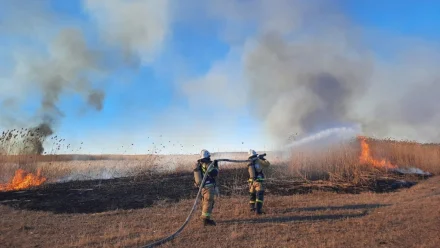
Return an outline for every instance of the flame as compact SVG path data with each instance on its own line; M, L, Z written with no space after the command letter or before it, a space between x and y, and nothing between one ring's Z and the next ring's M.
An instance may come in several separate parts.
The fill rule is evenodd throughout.
M368 144L366 141L366 137L362 136L358 136L361 142L361 148L362 148L360 157L359 158L361 164L369 164L377 168L382 168L393 169L398 168L397 166L392 164L392 163L385 159L379 160L374 159L371 155L371 152Z
M38 169L36 175L25 171L21 169L18 169L15 173L15 174L11 182L6 184L0 184L0 191L5 191L20 190L29 188L34 186L38 186L44 183L44 182L48 179L42 176L41 175L41 169Z

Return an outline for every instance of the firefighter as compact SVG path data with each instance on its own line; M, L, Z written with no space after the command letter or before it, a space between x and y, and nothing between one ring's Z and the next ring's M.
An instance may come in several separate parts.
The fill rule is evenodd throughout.
M194 167L194 172L195 186L199 188L205 174L208 173L206 180L203 185L202 192L202 213L201 218L203 221L204 226L214 226L216 225L215 221L211 218L212 211L214 206L215 198L218 192L216 182L216 178L219 172L218 163L216 160L212 161L210 157L211 157L210 152L204 149L200 153L200 158L197 162ZM211 163L215 164L207 171L208 168Z
M249 182L250 207L250 211L259 214L264 214L263 209L262 211L264 199L265 186L264 183L265 176L262 168L268 167L271 163L263 157L266 155L258 155L254 150L250 149L248 153L249 157L247 158L251 161L248 165L249 178L248 182Z

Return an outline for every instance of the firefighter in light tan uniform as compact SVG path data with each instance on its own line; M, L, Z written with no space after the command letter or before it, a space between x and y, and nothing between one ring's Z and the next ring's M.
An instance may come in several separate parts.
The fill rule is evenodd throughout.
M262 211L264 199L265 186L264 183L265 176L263 172L263 168L269 167L270 163L267 159L264 158L265 154L259 155L253 150L251 148L248 153L249 157L248 159L252 161L248 164L249 180L250 210L256 212L256 214L264 214L263 209Z
M212 212L214 205L217 192L216 178L218 174L219 170L217 161L213 161L211 160L209 151L205 150L201 150L201 158L197 162L194 167L194 172L195 186L199 187L205 174L208 173L206 180L203 185L202 192L202 213L201 218L205 226L210 225L214 226L216 225L215 221L211 219ZM211 163L215 163L214 164L209 171L206 171Z

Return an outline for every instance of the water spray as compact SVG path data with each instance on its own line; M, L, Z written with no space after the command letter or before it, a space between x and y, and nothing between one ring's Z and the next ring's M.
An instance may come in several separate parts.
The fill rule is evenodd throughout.
M281 154L284 159L288 158L291 150L298 147L302 147L313 146L313 148L321 147L330 144L334 143L338 141L342 141L349 140L355 137L361 133L361 129L360 125L354 125L352 126L329 128L304 137L298 140L293 141L288 144L282 148Z

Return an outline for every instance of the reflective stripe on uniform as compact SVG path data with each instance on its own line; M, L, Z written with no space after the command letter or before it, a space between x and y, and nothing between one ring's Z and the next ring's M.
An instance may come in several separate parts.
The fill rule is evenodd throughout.
M257 182L261 182L265 180L264 178L258 178L258 176L255 180L251 179L248 179L248 183L249 181L250 183L256 181Z
M211 214L207 213L202 212L202 216L204 216L209 217L210 215Z
M261 202L262 204L263 200L261 200L257 199L256 202Z
M203 173L205 173L207 168L210 166L208 164L206 167L202 165L201 168ZM217 168L213 166L213 167L210 168L208 172L209 173L213 171L214 170L219 170Z
M254 201L250 201L251 202L248 202L252 204L256 202Z

